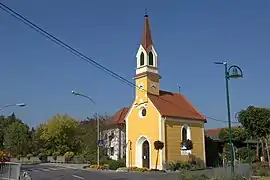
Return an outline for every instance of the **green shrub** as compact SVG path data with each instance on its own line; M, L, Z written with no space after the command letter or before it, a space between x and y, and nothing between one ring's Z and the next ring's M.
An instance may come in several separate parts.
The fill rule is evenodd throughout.
M168 164L168 168L166 169L173 171L184 169L188 170L192 167L191 166L188 162L184 162L179 161L175 162L171 162Z
M44 153L42 152L38 154L38 157L41 162L47 162L47 155Z
M257 169L253 169L253 173L251 173L255 176L270 176L270 169L268 168L255 168Z
M70 152L66 152L64 155L66 161L71 161L74 156L74 152L68 151Z
M59 152L54 152L52 155L54 160L56 161L57 160L57 156L61 155L60 154Z
M197 157L191 154L189 154L188 161L188 162L191 166L193 170L205 169L205 165L204 161Z
M109 160L105 161L101 164L104 164L105 166L105 164L109 166L109 169L114 170L116 170L121 167L125 167L125 162L122 160L117 161L115 160Z

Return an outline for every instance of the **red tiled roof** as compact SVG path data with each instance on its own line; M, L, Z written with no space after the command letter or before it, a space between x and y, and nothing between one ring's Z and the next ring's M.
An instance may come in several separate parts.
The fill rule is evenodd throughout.
M220 131L224 128L227 128L225 127L221 128L217 128L209 129L205 130L205 134L209 136L215 136L219 135ZM240 126L234 126L231 128L237 128Z
M195 108L182 94L169 92L160 90L160 92L159 96L151 94L148 93L148 96L158 110L162 116L166 116L170 117L181 118L192 119L206 121L206 118L198 111Z
M154 45L153 44L151 36L151 33L148 19L148 15L145 15L144 18L144 28L142 37L141 44L144 48L146 51L147 49L150 45Z
M125 107L126 108L122 108L114 114L110 120L110 123L115 124L124 124L125 122L125 117L129 110L129 108Z

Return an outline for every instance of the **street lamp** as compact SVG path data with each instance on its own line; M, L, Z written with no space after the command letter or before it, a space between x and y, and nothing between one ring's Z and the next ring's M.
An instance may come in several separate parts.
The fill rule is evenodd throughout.
M238 66L234 65L233 65L228 68L227 62L215 62L215 64L222 65L224 65L225 69L225 75L226 87L226 91L227 109L228 120L229 132L229 141L230 151L231 169L231 173L234 173L234 157L233 152L232 135L231 121L230 112L230 105L229 92L229 88L228 81L232 78L242 78L243 76L242 70Z
M97 164L99 167L99 161L100 161L99 159L100 149L99 145L100 137L99 122L99 118L97 118ZM76 96L80 96L88 99L94 104L96 105L95 101L89 96L83 94L75 91L73 90L72 89L72 94Z
M0 110L0 111L6 108L14 106L21 107L23 107L27 105L24 103L18 103L16 104L9 104L1 107Z

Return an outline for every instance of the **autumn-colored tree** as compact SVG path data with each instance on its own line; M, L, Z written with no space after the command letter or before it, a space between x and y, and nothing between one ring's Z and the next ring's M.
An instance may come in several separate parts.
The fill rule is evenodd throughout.
M36 132L40 139L44 143L44 147L43 148L46 153L46 155L51 155L55 152L58 152L63 155L64 154L69 151L75 151L76 153L76 148L78 143L77 139L75 137L78 123L75 119L67 115L63 115L57 114L48 120L46 123L39 126Z
M158 140L154 142L154 147L156 151L157 149L157 152L156 165L155 169L157 169L158 162L159 152L161 150L164 148L164 143Z

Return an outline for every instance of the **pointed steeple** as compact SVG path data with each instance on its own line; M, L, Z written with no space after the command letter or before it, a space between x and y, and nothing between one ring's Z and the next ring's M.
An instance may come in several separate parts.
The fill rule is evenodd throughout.
M150 45L154 45L153 44L151 36L151 33L149 23L148 16L149 15L145 14L144 19L144 26L143 33L142 37L141 44L144 48L146 51Z

